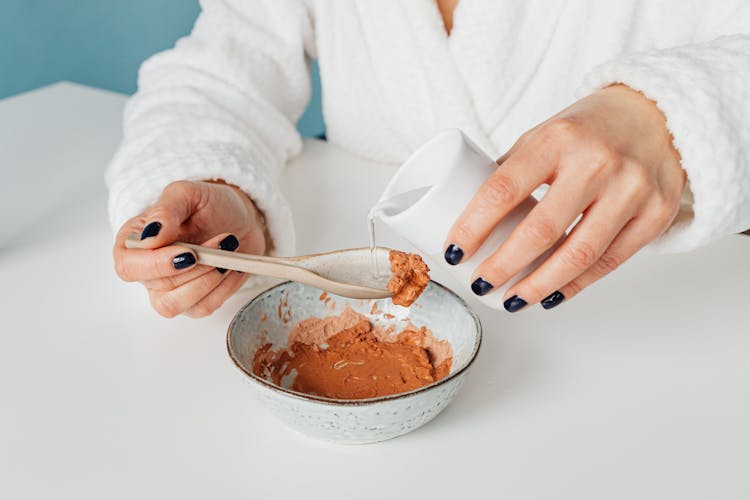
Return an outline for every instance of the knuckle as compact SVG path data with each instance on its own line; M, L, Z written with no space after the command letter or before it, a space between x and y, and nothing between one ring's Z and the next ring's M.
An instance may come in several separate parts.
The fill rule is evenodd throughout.
M501 250L498 250L495 254L491 255L488 259L481 263L474 271L477 276L480 276L497 286L498 283L506 283L512 276L508 274L512 268L511 266L506 264L506 259Z
M161 315L167 318L172 318L176 316L181 312L175 302L173 297L168 293L164 293L160 294L151 294L151 303L153 308Z
M223 299L216 293L211 293L205 298L196 305L196 306L190 310L199 317L204 317L209 316L215 312L223 303Z
M580 138L582 131L582 126L579 121L571 117L561 117L550 121L543 129L542 138L545 142L558 141L568 142L577 140Z
M171 206L164 201L159 201L151 206L148 211L148 217L145 219L148 221L158 220L159 221L168 221L172 214Z
M198 279L199 283L197 290L202 302L204 302L214 295L216 288L226 275L222 275L214 271Z
M175 290L180 284L178 281L171 277L163 277L149 282L149 288L152 290L162 292L169 292Z
M609 251L603 254L592 266L594 272L598 277L604 276L614 271L622 264L623 260L613 252Z
M142 229L145 224L145 213L142 213L126 221L119 229L116 237L116 241L121 241L134 232L138 232ZM116 243L115 250L117 247Z
M540 288L536 282L530 280L522 284L522 291L519 290L522 297L526 300L532 302L538 302L543 298L551 292L546 292L541 288Z
M585 164L575 166L575 175L578 181L579 182L585 185L590 185L594 183L599 183L605 173L608 163L599 159L595 159Z
M653 180L646 169L640 164L635 163L631 165L627 170L627 181L626 185L631 191L635 191L643 193L645 190L653 185Z
M608 145L600 142L592 144L587 145L588 151L587 150L588 158L586 162L579 165L575 165L576 176L583 182L594 182L601 178L602 176L612 172L613 168L621 164L620 158L615 149Z
M195 318L199 318L206 317L212 314L213 310L212 308L202 303L197 305L190 309L190 316Z
M159 284L163 290L170 291L176 289L180 283L173 277L169 276L159 280Z
M474 230L466 223L461 223L456 226L454 232L454 237L453 239L457 242L466 244L466 243L474 241L476 237Z
M562 251L563 259L569 264L580 270L589 268L596 262L597 254L596 250L590 243L583 241L577 241L563 246Z
M534 129L530 129L520 135L514 146L521 146L526 144L533 140L538 130Z
M676 216L679 210L679 202L672 204L662 196L658 196L654 199L650 200L643 214L648 221L652 229L653 227L654 236L661 233L668 228Z
M128 282L133 281L129 273L129 267L125 258L119 257L121 258L115 258L114 263L117 276L124 281Z
M518 195L519 189L514 179L504 173L497 171L484 184L480 192L480 197L485 204L492 206L498 206L510 204L514 202Z
M657 217L656 218L654 226L656 231L653 235L653 239L660 235L667 231L667 230L671 225L674 219L675 215L668 213L662 214Z
M166 278L171 276L175 271L174 265L172 263L171 259L163 258L159 258L155 260L156 266L156 270L160 278Z
M162 190L166 193L181 193L185 192L191 188L193 183L191 181L181 180L177 180L179 181L174 181L170 183Z
M617 201L622 204L623 208L638 209L642 208L647 199L647 194L641 186L631 185L625 183L620 187L619 194L620 199Z
M589 146L593 165L600 170L604 169L607 165L618 164L620 161L620 154L614 147L607 143L601 141L597 141Z
M557 240L559 236L557 228L553 222L546 218L539 217L531 220L524 224L523 229L524 236L536 247L547 248L553 245Z
M571 298L576 295L580 293L585 287L579 280L573 280L565 287L566 291L565 295L567 298Z
M661 195L657 203L657 216L658 222L664 226L669 225L677 214L679 210L679 200L673 201Z
M626 168L626 176L618 184L618 194L620 203L627 207L642 207L650 195L649 188L650 181L643 168L630 166Z

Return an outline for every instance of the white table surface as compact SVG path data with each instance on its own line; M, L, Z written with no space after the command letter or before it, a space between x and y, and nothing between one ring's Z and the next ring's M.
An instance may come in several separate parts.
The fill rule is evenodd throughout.
M0 498L289 498L337 498L682 499L750 499L750 334L748 306L750 237L734 236L699 251L675 256L641 255L575 300L552 311L534 309L513 315L486 310L473 301L485 328L484 346L460 396L443 414L416 432L384 443L362 446L339 446L316 441L289 430L254 402L251 389L225 353L225 329L234 312L251 296L247 291L235 297L210 319L163 319L150 310L141 286L119 282L112 269L104 185L99 180L120 133L122 97L65 83L0 103L0 161L4 195L13 190L6 180L39 187L41 193L53 193L61 183L77 188L74 195L27 217L22 226L1 218L0 234L14 234L0 255ZM323 142L307 141L303 155L290 165L283 186L292 201L302 252L367 245L364 215L395 168L367 163ZM21 214L36 201L23 196L10 214ZM405 246L386 234L383 243Z

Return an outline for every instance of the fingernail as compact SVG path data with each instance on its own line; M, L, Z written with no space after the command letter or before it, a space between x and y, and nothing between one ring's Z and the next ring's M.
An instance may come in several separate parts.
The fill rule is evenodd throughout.
M239 246L239 242L237 238L233 235L229 235L222 240L219 244L219 249L227 251L235 251ZM215 268L221 274L227 273L227 269L223 268Z
M446 262L451 265L457 265L462 260L464 253L458 246L454 244L450 244L447 248L444 255Z
M555 307L565 300L565 296L559 291L555 291L547 297L541 301L541 304L544 309L550 309Z
M517 295L515 295L504 301L503 305L506 310L511 313L516 312L521 309L527 305L526 301Z
M228 251L235 251L239 246L239 241L235 236L230 234L230 235L224 238L219 244L220 249Z
M489 292L494 288L492 284L480 277L471 284L471 288L474 293L479 296L483 296Z
M143 240L147 238L153 237L157 236L162 226L160 222L154 221L145 226L141 234L140 239Z
M196 260L195 256L191 252L187 252L178 255L173 258L173 265L175 269L179 270L187 268L195 264Z

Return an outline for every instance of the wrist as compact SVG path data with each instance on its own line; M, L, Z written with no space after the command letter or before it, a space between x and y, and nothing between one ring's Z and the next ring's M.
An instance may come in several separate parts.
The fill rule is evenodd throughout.
M622 101L623 107L635 115L631 125L647 132L651 139L658 141L664 154L664 163L676 163L680 168L681 157L673 142L673 137L668 127L666 116L659 107L657 102L651 99L641 92L625 84L617 83L604 88L600 91L607 93Z

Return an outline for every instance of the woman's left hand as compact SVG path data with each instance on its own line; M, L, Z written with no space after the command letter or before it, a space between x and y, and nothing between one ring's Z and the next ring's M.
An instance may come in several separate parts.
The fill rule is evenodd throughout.
M523 135L507 153L497 161L499 167L481 187L453 226L447 238L445 259L453 265L474 253L501 219L542 184L550 184L547 193L496 251L475 270L471 289L480 296L503 284L555 244L580 214L581 219L559 247L533 272L509 288L502 300L506 309L512 312L539 301L546 310L577 294L586 287L612 271L667 229L677 213L686 178L663 115L653 102L640 93L623 85L614 85L586 97Z

